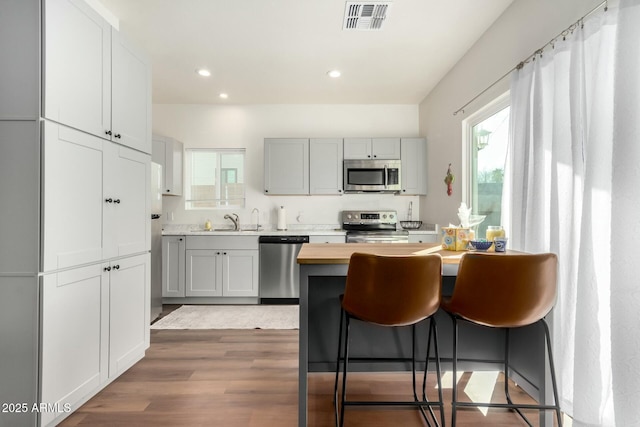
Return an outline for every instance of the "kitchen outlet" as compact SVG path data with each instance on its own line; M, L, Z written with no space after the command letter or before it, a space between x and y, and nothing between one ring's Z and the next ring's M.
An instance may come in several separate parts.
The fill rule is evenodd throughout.
M296 219L298 223L302 223L304 221L303 212L301 211L299 211L297 216Z

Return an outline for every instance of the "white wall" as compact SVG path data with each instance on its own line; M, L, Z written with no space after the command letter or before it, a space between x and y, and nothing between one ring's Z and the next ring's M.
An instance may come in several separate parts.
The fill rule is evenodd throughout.
M289 224L339 224L339 212L345 209L396 209L403 220L410 201L414 201L414 218L419 215L418 197L375 194L371 195L356 194L339 196L264 196L263 191L263 139L269 137L418 137L418 105L261 105L239 106L153 104L153 127L154 133L175 138L183 142L186 147L246 148L246 208L233 210L239 214L242 225L252 223L251 210L257 207L262 213L261 224L276 224L276 208L283 204L287 211ZM185 211L183 197L164 196L163 201L164 222L178 224L203 224L206 219L211 219L214 224L225 223L223 217L229 210ZM301 213L301 223L296 220Z
M461 192L462 172L462 121L475 111L509 89L508 77L486 94L475 101L461 113L453 117L453 112L470 100L516 65L545 44L596 6L602 0L517 0L509 7L423 101L419 106L420 124L420 135L427 138L428 148L428 196L421 198L421 216L441 224L450 222L457 223L457 209L463 199ZM450 162L456 179L453 195L448 198L443 180Z

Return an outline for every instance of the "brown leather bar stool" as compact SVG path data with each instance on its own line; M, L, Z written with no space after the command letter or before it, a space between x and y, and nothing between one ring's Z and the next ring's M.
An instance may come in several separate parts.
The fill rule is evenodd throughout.
M441 307L450 314L453 321L453 377L455 382L457 369L458 322L462 321L493 328L503 328L505 332L505 346L504 367L506 404L500 403L459 402L457 395L457 387L453 385L452 402L452 426L456 425L456 412L459 407L482 407L507 408L515 410L530 427L532 425L519 409L555 410L557 417L558 425L562 427L562 423L548 326L544 318L554 306L556 295L557 258L555 254L494 254L466 253L461 259L453 293L450 299L443 299ZM509 329L531 325L540 322L545 333L555 405L541 405L514 404L508 392L509 362Z
M431 406L439 407L442 425L444 426L444 416L436 324L433 316L439 308L441 293L442 257L437 254L422 256L382 256L360 253L354 253L351 257L346 282L345 291L341 298L341 311L338 352L334 390L334 397L336 425L343 426L345 405L369 406L374 405L401 406L417 406L428 425L431 425L424 408L428 409L436 426L439 424ZM362 322L388 327L412 326L412 358L394 359L357 358L358 361L412 361L412 380L414 400L402 402L392 401L346 401L346 384L349 361L349 336L351 321L355 319ZM422 400L418 398L416 387L416 324L426 319L430 319L427 343L427 357L423 380ZM425 388L432 337L433 338L439 397L439 401L431 402L427 400ZM343 364L342 391L339 415L338 412L338 379L341 361ZM343 342L343 323L344 325L344 343ZM340 354L344 345L344 354Z

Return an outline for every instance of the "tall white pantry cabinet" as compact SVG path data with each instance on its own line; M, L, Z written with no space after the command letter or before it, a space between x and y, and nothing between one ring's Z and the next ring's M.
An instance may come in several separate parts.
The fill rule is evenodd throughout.
M0 7L0 175L0 426L54 426L143 357L149 345L151 89L150 62L99 14L81 0L3 0Z

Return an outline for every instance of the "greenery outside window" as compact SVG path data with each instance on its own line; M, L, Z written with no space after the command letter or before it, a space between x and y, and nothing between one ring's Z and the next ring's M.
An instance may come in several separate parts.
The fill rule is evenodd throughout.
M245 149L185 149L186 154L185 195L185 206L186 210L241 208L245 207L244 167Z
M466 204L472 208L472 214L484 215L487 217L478 228L478 237L484 238L487 226L501 224L502 189L508 141L510 108L509 103L509 94L507 93L466 119L463 123L463 150L465 161L463 168L463 195L466 199Z

